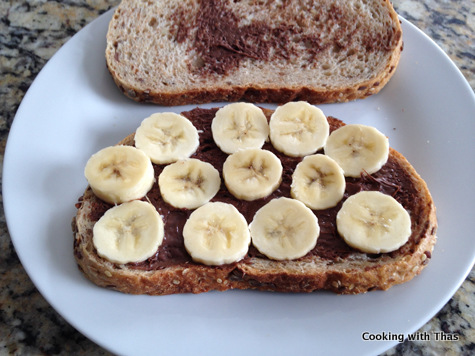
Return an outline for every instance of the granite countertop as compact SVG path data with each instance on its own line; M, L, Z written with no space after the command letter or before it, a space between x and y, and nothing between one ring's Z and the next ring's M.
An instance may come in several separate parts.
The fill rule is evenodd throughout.
M25 93L39 72L53 54L74 34L105 11L118 4L120 0L79 0L57 1L31 0L0 0L0 155L2 162L7 138L16 111ZM106 355L110 354L83 336L67 323L47 302L37 290L22 267L13 247L5 221L2 198L0 213L0 307L0 354L23 355L71 355ZM473 0L448 1L444 0L394 0L393 4L399 13L426 33L446 52L459 68L473 89L475 89L475 8ZM458 335L458 341L406 341L387 351L384 355L467 355L475 353L475 312L475 273L473 269L460 288L445 306L426 324L418 331L431 333L438 332Z

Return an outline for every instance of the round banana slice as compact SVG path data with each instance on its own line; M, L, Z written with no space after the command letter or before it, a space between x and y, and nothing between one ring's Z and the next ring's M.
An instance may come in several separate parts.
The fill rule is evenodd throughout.
M169 204L177 208L195 209L208 202L215 196L219 189L221 182L219 173L211 164L195 159L186 159L171 164L165 167L159 176L158 183L163 200Z
M411 220L407 211L392 197L376 191L363 191L349 197L343 204L337 215L336 220L337 230L349 246L367 253L381 253L395 251L407 242L411 234Z
M388 138L375 128L359 124L350 124L341 127L331 133L324 148L324 153L334 159L344 170L345 176L352 177L360 177L361 173L365 171L370 174L377 172L388 160L389 152L389 145Z
M320 154L305 157L297 166L292 176L291 193L292 197L299 200L311 209L318 210L334 207L343 197L346 185L344 174L342 169L334 160L327 156Z
M223 177L227 188L236 198L248 201L266 197L272 193L280 184L282 179L282 165L279 158L270 151L261 149L244 149L228 156L223 165Z
M93 228L93 243L99 255L114 263L122 264L143 261L156 253L163 240L164 234L164 225L161 217L158 213L154 206L146 202L135 200L136 201L127 202L109 209L97 222Z
M329 135L329 125L326 117L320 109L303 101L298 102L290 102L277 108L271 117L269 125L270 129L270 139L273 146L281 152L289 156L295 157L299 157L315 153L318 150L323 147Z
M119 145L105 148L92 155L86 164L84 173L88 182L96 196L105 201L112 204L118 204L128 201L142 198L151 188L154 182L154 170L150 159L143 151L131 146L124 146Z
M250 225L250 230L252 243L261 253L274 260L290 260L299 258L305 255L315 247L320 231L317 218L310 209L298 200L283 197L272 200L257 211Z
M204 205L194 211L186 222L183 231L184 243L186 249L194 261L209 265L221 265L236 262L242 259L247 253L250 243L250 235L247 222L244 217L233 205L220 202L212 202Z
M199 145L199 136L197 130L191 122L183 116L172 112L167 112L163 113L156 113L143 120L135 134L135 146L143 151L149 156L153 163L160 164L165 164L188 158L195 152Z
M240 102L229 104L221 108L217 111L212 123L211 128L214 141L221 150L230 155L240 149L249 148L261 148L267 139L269 134L269 128L267 119L262 110L253 104Z

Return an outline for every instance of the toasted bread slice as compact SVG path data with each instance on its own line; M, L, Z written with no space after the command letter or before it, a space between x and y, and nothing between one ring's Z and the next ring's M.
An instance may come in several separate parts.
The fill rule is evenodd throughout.
M377 172L371 175L365 174L358 178L346 178L346 190L343 200L334 208L314 212L318 218L321 232L315 248L302 258L289 261L273 261L262 255L251 245L247 256L239 262L213 267L193 262L185 249L181 232L184 224L191 211L173 208L161 199L157 183L143 199L152 203L163 217L165 224L165 239L156 254L145 261L120 265L109 261L97 255L92 240L92 230L95 223L112 205L102 201L88 188L77 204L78 211L73 221L75 258L81 271L95 284L126 293L160 295L178 293L199 293L212 290L243 289L254 289L291 292L308 292L324 289L343 294L355 294L377 289L385 290L396 284L406 282L421 272L429 261L436 239L437 224L435 207L426 183L404 157L391 148L388 162ZM335 222L336 213L345 199L361 190L377 190L393 196L409 212L412 223L412 234L406 244L393 252L374 255L360 252L348 246L338 234ZM213 201L223 201L233 204L245 217L248 222L252 221L255 212L271 199L282 196L290 196L291 174L301 158L287 157L266 143L264 147L279 156L284 167L282 184L269 197L252 202L245 202L233 197L223 184ZM212 163L218 171L222 173L222 164L227 156L215 145L210 128L216 109L197 109L182 114L190 119L200 132L200 146L193 157ZM345 124L336 118L328 117L331 131ZM123 140L120 144L134 145L134 133ZM164 166L154 165L156 179ZM268 119L273 111L263 109Z
M313 104L348 101L367 97L380 91L395 72L403 46L400 22L389 0L312 0L268 1L246 0L123 0L113 15L107 35L106 62L113 79L124 94L136 101L168 105L177 105L217 101L284 102L303 99Z

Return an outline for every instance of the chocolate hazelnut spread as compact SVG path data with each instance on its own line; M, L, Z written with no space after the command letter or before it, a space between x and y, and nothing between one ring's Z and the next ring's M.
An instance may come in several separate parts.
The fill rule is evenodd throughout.
M270 58L271 49L275 50L274 56L288 58L287 47L289 34L296 31L292 26L282 25L272 28L266 24L258 21L243 25L239 25L239 18L231 11L226 9L225 5L220 0L200 1L200 6L194 23L179 26L176 37L178 43L187 40L191 30L196 28L196 35L193 44L200 57L194 64L195 68L204 73L224 74L229 70L238 66L241 60L246 57L255 59L266 60Z
M189 42L191 47L187 49L197 53L197 59L189 65L191 70L204 75L213 73L223 75L238 67L244 58L267 61L278 59L288 60L292 55L301 58L305 58L312 62L316 60L319 53L326 50L338 51L345 48L366 48L367 52L390 51L393 44L399 41L401 34L388 26L380 34L368 32L361 34L362 29L354 23L359 14L350 14L336 4L322 5L318 8L307 9L305 4L287 4L285 1L275 18L269 13L267 20L254 20L244 19L227 7L223 0L201 0L196 15L192 18L179 8L173 16L176 42L180 43ZM303 18L302 13L307 14L311 11L314 15ZM312 7L320 5L312 3Z
M417 193L410 177L394 158L390 156L387 163L377 172L371 175L363 173L360 178L346 178L346 189L343 199L336 207L314 212L318 219L321 231L315 248L308 254L335 261L356 251L347 245L337 233L336 224L336 215L342 204L349 196L364 190L376 190L392 196L403 205L410 214L413 226L420 223L424 218L419 214L420 204L417 200ZM159 269L171 265L186 263L193 263L184 246L182 234L183 227L192 210L178 209L166 203L161 198L158 184L155 184L144 199L152 203L164 219L165 233L163 242L156 254L143 262L127 264L129 267L145 270ZM270 143L266 143L263 148L271 151L279 157L283 166L282 184L269 197L250 202L240 200L231 195L226 188L223 181L219 191L212 201L219 201L233 204L244 216L250 224L256 211L272 199L281 196L290 197L290 189L293 171L302 158L286 156L273 148ZM214 142L211 131L211 123L217 109L204 109L198 108L191 111L182 113L193 123L199 132L200 140L200 147L191 157L211 163L219 172L222 178L222 166L228 155L218 148ZM97 221L107 209L112 206L97 199L96 205L92 210L89 217L92 221ZM409 252L417 242L414 233L407 243L398 250L388 254L392 256ZM344 124L335 118L329 118L330 126L330 132ZM251 245L248 253L249 257L262 255ZM164 166L154 165L156 181Z

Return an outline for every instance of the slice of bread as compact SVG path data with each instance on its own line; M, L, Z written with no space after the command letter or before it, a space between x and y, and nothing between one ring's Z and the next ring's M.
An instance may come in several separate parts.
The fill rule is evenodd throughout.
M92 241L92 227L112 205L104 202L94 195L91 188L87 189L76 205L78 209L72 225L74 233L74 254L80 270L95 284L126 293L160 295L178 293L199 293L212 290L243 289L254 289L291 292L308 292L324 289L343 294L355 294L377 289L385 290L396 284L406 282L421 272L429 261L436 239L437 220L434 204L426 184L406 159L399 153L391 148L388 162L377 172L371 175L365 174L358 178L346 178L346 190L343 200L336 207L314 212L319 219L320 233L316 247L304 257L289 261L273 261L260 254L252 245L244 259L236 263L213 267L193 262L185 249L181 232L190 210L173 208L161 199L158 184L154 185L143 200L151 202L163 217L165 225L164 241L155 255L140 263L116 264L108 261L97 254ZM412 223L412 233L407 243L394 252L377 254L362 253L348 246L338 234L336 228L335 217L343 201L360 190L377 190L393 196L409 212ZM212 200L231 203L243 214L248 222L252 221L255 212L270 200L282 196L290 197L290 185L294 168L301 158L289 157L275 150L269 142L263 148L273 151L281 160L284 168L282 182L279 188L268 197L251 202L240 201L230 194L223 183L219 192ZM222 165L227 156L214 143L210 127L217 109L196 109L182 114L192 121L200 133L200 146L192 157L211 162L222 175ZM345 124L336 118L328 117L331 131ZM134 133L122 140L119 144L134 145ZM154 165L156 181L164 166ZM263 109L269 119L272 110Z
M114 13L107 35L106 62L113 79L124 94L136 101L168 105L176 105L217 101L239 101L282 103L295 100L304 100L314 104L348 101L367 97L380 91L395 72L403 46L400 22L389 0L138 0L123 0Z

